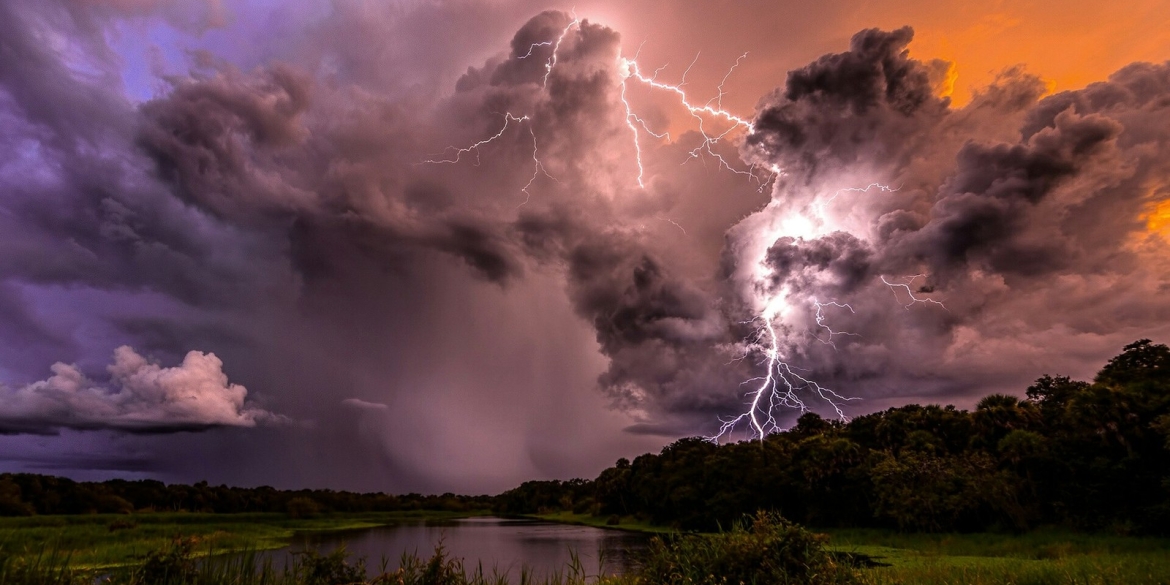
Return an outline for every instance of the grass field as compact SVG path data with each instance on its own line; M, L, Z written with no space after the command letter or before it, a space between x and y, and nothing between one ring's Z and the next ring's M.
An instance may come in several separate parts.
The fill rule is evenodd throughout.
M906 534L875 530L830 530L830 549L842 552L861 553L889 566L862 570L863 580L876 584L1047 584L1066 583L1089 584L1170 584L1170 539L1094 535L1059 531L1040 531L1019 535L996 534Z
M294 519L285 514L232 514L160 513L125 515L38 516L0 519L0 553L17 556L35 556L47 551L69 557L71 566L82 568L115 566L135 562L151 551L159 550L179 536L197 538L199 551L265 550L284 547L297 532L353 530L410 521L454 519L474 514L430 511L346 514L324 514L314 518Z

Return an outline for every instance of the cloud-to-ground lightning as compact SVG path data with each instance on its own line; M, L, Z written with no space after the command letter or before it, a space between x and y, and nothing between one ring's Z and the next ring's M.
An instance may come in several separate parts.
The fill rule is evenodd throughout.
M766 286L773 276L766 260L768 247L782 237L787 236L803 239L812 239L829 233L826 205L844 193L891 193L899 190L877 182L861 187L840 188L801 211L781 211L775 200L767 209L783 215L784 221L766 231L760 241L764 246L746 256L750 259L754 253L751 287L762 307L753 322L759 324L746 342L745 355L762 356L761 363L766 369L764 376L751 379L743 384L753 384L753 389L745 395L746 409L735 417L724 419L718 433L708 438L715 442L732 438L738 428L746 425L751 438L762 439L771 433L783 430L776 416L781 409L795 410L801 413L811 411L810 405L801 395L811 395L826 405L842 420L849 420L843 408L845 403L858 399L840 394L795 371L795 367L785 360L781 346L778 325L785 322L785 313L804 305L804 301L792 298L787 287ZM812 333L816 339L836 349L835 337L860 335L836 329L829 325L826 309L833 308L855 313L853 306L840 300L822 301L812 296L810 303L816 330ZM919 303L943 304L939 301L915 295L911 284L925 275L916 275L895 283L882 276L882 282L893 289L903 288L910 299L908 306Z
M783 430L775 415L783 409L795 410L802 413L810 411L810 407L799 395L799 391L810 391L833 409L840 420L849 420L843 409L843 403L858 399L841 395L794 371L794 367L784 360L775 323L783 303L783 297L777 296L757 319L760 324L751 338L749 344L748 352L762 352L766 375L745 381L744 385L759 382L758 386L746 394L747 409L737 416L722 420L718 433L707 438L714 443L726 438L730 439L740 425L746 423L752 437L761 440L769 434Z

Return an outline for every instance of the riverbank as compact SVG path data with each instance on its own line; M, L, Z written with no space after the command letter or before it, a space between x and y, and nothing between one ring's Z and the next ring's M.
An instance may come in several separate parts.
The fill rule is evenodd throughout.
M177 537L195 538L197 554L250 550L255 551L278 549L288 545L297 533L358 530L407 522L451 520L489 514L487 510L474 512L414 511L322 514L309 518L293 518L286 514L268 513L233 514L175 513L156 513L50 516L0 518L0 552L6 555L31 557L50 553L68 557L70 565L77 568L99 568L130 564L141 560L148 552L160 550Z

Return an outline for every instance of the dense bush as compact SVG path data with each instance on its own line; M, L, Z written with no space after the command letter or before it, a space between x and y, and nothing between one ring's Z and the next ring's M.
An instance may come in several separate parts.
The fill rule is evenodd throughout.
M730 531L707 536L693 535L654 539L638 577L643 585L779 585L788 584L831 585L857 583L857 575L851 567L843 565L824 548L825 537L810 532L773 513L760 512L755 516L749 529L739 525Z

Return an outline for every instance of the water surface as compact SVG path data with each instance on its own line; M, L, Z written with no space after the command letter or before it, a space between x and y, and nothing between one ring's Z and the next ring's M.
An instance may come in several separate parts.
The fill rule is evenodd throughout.
M451 521L406 523L367 529L321 534L308 533L297 537L285 553L308 549L330 552L342 544L355 557L365 556L371 572L378 570L383 557L387 559L389 571L397 569L403 552L429 558L440 541L449 557L462 558L468 572L481 563L485 574L491 575L493 570L516 578L524 565L539 576L566 570L574 552L578 555L587 575L616 574L625 572L634 567L639 552L645 550L650 536L645 534L584 526L567 525L526 519L509 519L494 517L477 517Z

